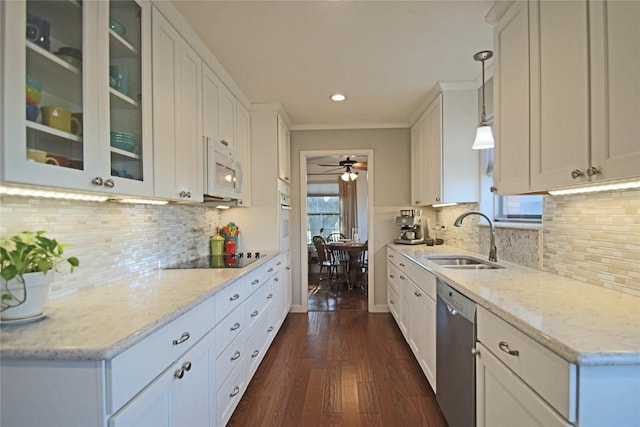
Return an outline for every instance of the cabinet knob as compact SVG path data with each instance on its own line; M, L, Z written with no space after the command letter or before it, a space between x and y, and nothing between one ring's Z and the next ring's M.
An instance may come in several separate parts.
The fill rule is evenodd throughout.
M179 194L180 197L183 198L191 198L191 193L187 191L181 191Z
M496 188L498 187L492 186L491 185L490 190L492 193L496 193L498 189Z
M421 201L420 200L416 200L414 203L414 205L420 205L421 203Z
M584 176L583 172L578 169L574 169L571 173L571 175L572 179L576 179L580 177Z
M389 277L393 279L394 278L396 277L392 274L390 274Z
M478 356L480 355L480 351L478 349L474 348L472 348L471 351L472 356Z
M405 280L405 277L401 275L400 278L401 280Z
M104 183L104 187L109 188L114 188L115 186L115 181L114 183L113 179L108 178Z
M103 184L103 179L100 177L96 177L91 181L93 185L100 186L104 185Z
M438 195L435 199L436 202L440 202L441 200L441 199Z
M590 166L586 171L587 175L590 177L596 175L597 175L600 173L599 169L594 166Z
M190 334L187 332L183 332L180 337L179 339L174 339L172 343L174 344L172 345L177 345L181 344L185 342L190 338Z
M221 143L222 144L228 147L229 145L229 144L226 140L222 140L220 141Z
M186 371L190 371L190 370L192 367L192 363L189 361L185 361L182 366L182 368Z
M390 302L389 300L390 304L395 304L394 300L390 300Z

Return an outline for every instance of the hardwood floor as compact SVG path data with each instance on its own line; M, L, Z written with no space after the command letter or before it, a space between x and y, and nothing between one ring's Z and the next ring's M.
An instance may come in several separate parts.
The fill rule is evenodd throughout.
M320 275L311 273L308 277L308 311L340 311L344 310L351 311L367 311L368 299L362 288L356 287L349 291L344 284L331 290L329 284L326 280L320 280Z
M387 313L369 313L365 311L327 311L289 314L238 406L228 426L421 426L447 426L436 403L434 394L391 315Z

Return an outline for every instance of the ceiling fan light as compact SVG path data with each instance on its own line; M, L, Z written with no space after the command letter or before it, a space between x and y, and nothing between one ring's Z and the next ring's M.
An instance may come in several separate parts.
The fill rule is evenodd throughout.
M483 126L479 126L477 130L476 137L474 142L472 148L477 150L494 148L494 141L493 134L491 126L485 125Z
M341 179L344 181L349 181L349 172L345 172L341 175Z

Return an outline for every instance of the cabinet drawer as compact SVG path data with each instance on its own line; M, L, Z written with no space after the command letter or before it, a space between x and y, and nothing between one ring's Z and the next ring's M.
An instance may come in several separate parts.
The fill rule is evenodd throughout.
M246 329L246 320L244 306L242 306L235 310L220 323L216 327L216 356L222 353L236 337L240 335L242 331Z
M218 386L221 386L226 379L236 367L242 365L242 361L246 358L246 339L245 333L243 330L218 357L215 362L216 378Z
M271 304L265 313L264 321L259 322L253 334L249 336L247 341L246 354L247 359L245 364L246 368L245 378L249 381L257 369L267 349L273 330L273 326L269 326L267 325L272 317L273 307Z
M245 301L249 294L248 287L249 287L247 279L246 277L238 280L227 287L215 295L215 307L216 309L215 324L217 324L236 308L240 306Z
M276 257L275 259L271 259L247 274L245 279L248 285L248 293L250 294L254 292L264 284L276 273L277 269L277 264L281 264L280 258Z
M247 335L251 335L257 324L263 322L267 310L270 306L273 299L273 279L270 279L267 283L260 288L256 293L251 296L245 305L245 321L248 331Z
M402 256L401 257L400 253L395 250L391 248L387 247L387 260L397 266Z
M183 315L129 349L107 362L107 396L109 413L113 413L145 387L171 364L204 336L212 328L215 304L213 298L211 298Z
M388 285L394 289L398 294L400 291L398 283L400 279L401 273L399 269L395 265L390 262L387 262L387 281Z
M387 294L388 306L391 313L395 319L398 324L400 321L399 317L400 301L399 295L394 288L388 286L387 290Z
M436 300L437 295L436 290L436 277L415 263L409 260L405 256L399 261L399 266L402 273L412 281L434 300Z
M241 398L245 387L244 371L240 366L231 373L231 374L218 390L216 395L217 413L217 419L215 425L225 426L230 417Z
M570 422L574 422L576 417L576 397L577 377L576 366L571 364L540 344L534 341L523 333L483 308L478 306L477 317L477 339L482 343L500 360Z

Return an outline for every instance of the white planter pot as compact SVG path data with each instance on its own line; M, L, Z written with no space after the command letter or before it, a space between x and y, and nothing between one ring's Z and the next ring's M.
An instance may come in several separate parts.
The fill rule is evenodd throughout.
M23 275L27 293L27 297L25 302L17 306L8 308L1 312L0 316L2 320L13 320L33 317L41 315L48 297L50 286L54 279L54 272L50 271L45 275L40 272L28 273ZM2 295L8 291L21 301L24 297L24 289L21 282L14 278L8 282L2 279L1 287ZM13 305L16 301L7 301L5 302Z

